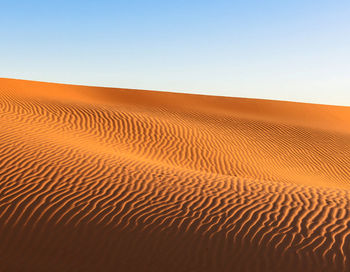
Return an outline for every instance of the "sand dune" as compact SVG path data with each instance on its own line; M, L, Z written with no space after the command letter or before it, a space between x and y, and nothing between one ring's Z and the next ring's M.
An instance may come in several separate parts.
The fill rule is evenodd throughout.
M0 271L336 271L350 271L350 108L287 102L181 94L148 91L76 86L7 79L0 79Z

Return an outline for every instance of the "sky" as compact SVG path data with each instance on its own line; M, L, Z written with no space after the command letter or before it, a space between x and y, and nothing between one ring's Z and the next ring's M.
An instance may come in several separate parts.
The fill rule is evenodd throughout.
M259 98L350 106L350 1L346 0L236 0L225 1L221 0L127 0L123 1L55 0L8 1L0 0L0 77L100 86L171 91L237 97Z

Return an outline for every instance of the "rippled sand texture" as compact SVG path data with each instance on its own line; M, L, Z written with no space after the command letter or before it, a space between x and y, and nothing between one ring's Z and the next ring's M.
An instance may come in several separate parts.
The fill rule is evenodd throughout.
M16 80L0 79L0 271L177 271L350 271L350 108L261 100L215 97L157 92L63 85Z

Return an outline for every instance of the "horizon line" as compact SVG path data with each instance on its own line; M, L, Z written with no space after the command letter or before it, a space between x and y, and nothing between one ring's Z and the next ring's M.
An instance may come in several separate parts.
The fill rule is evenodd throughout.
M233 96L229 96L213 94L194 93L178 90L166 90L152 89L144 88L146 89L136 88L124 87L108 86L96 85L78 84L70 82L44 81L46 80L35 80L23 78L19 78L5 77L0 76L0 81L1 79L10 80L14 80L31 82L51 84L54 84L70 86L87 87L95 88L116 89L122 90L139 91L155 92L164 93L178 94L187 95L201 96L214 97L234 99L241 99L256 100L276 102L308 104L313 105L323 106L342 107L349 108L350 106L334 104L317 103L300 101L286 100L281 99L261 98L253 97Z

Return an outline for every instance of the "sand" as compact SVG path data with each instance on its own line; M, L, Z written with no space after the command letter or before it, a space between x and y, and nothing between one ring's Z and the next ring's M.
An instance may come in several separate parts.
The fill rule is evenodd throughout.
M6 79L0 79L0 271L250 271L350 271L350 108L289 102L181 94L162 92L79 86Z

